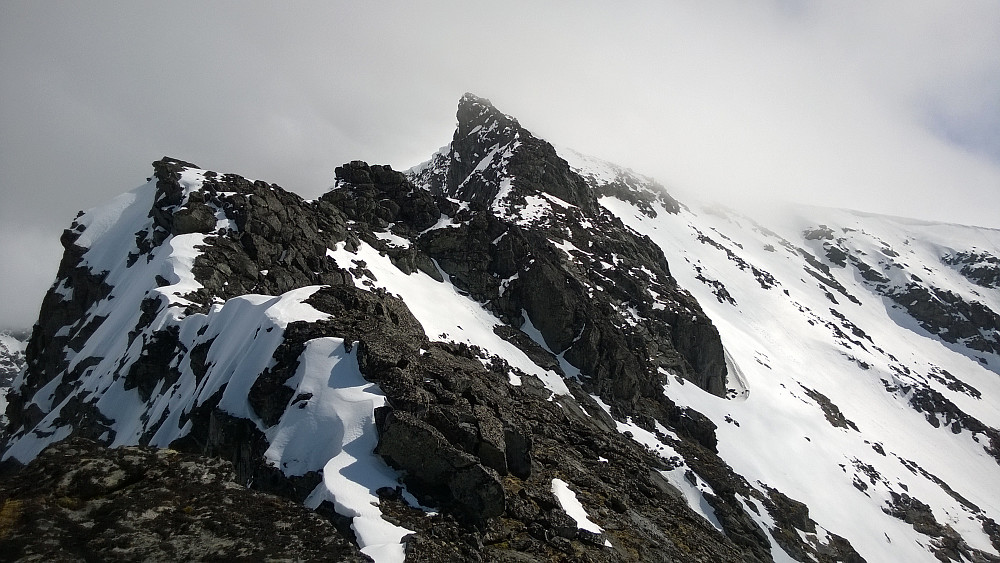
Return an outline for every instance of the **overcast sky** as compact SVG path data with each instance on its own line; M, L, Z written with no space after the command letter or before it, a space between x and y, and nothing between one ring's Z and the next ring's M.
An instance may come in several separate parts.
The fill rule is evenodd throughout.
M499 2L248 2L63 2L0 0L0 326L30 326L62 254L57 237L77 213L145 182L151 162L167 154L211 169L272 181L310 198L329 188L335 167L354 158L408 169L451 140L458 98L467 90L488 98L539 137L626 165L676 188L744 196L783 196L800 202L1000 228L1000 1L803 2L799 1Z

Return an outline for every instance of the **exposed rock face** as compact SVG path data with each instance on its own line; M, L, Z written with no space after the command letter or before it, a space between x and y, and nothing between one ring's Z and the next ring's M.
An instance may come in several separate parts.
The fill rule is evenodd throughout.
M961 274L981 287L989 289L1000 287L1000 258L986 252L956 252L942 257L942 262L959 268Z
M354 545L339 535L330 521L292 501L248 489L234 482L235 473L229 462L169 450L137 447L107 449L87 440L73 439L55 444L17 474L0 479L0 549L5 559L22 561L79 560L124 561L283 560L369 561Z
M342 213L321 203L314 205L291 193L260 181L253 183L234 175L219 176L206 171L202 189L185 196L180 174L194 165L168 157L154 163L156 189L148 215L153 221L145 230L135 233L135 243L125 262L130 269L138 263L153 263L163 244L169 237L188 233L187 227L178 231L175 216L190 217L194 210L211 204L215 223L221 219L234 228L220 228L206 236L191 270L198 287L183 297L185 314L207 312L211 304L249 293L277 295L299 287L315 284L342 284L347 277L325 255L325 249L348 237ZM78 362L72 361L109 316L102 314L86 314L98 305L113 300L112 287L106 281L109 272L86 267L83 248L75 244L86 229L76 221L61 239L66 250L57 275L57 285L44 297L40 319L27 345L26 360L29 367L23 385L10 395L10 430L32 427L40 421L43 413L26 405L34 394L53 379L60 380L51 399L58 404L81 385L83 376L103 359L92 354ZM157 328L167 311L167 296L149 290L138 305L141 314L127 327L129 343L140 337L145 344L143 357L131 365L126 375L125 389L137 388L142 398L148 400L155 385L166 390L177 378L176 358L190 351L194 360L207 356L212 344L209 338L189 347L178 341L176 327ZM172 282L157 274L155 285L170 287ZM153 433L148 431L139 443L147 443Z
M950 525L939 523L928 505L905 493L893 493L883 509L884 512L909 524L918 532L931 538L931 549L939 561L956 561L964 559L974 561L988 561L993 562L1000 561L1000 558L982 552L970 547Z
M896 307L903 310L930 334L946 342L966 349L968 355L984 361L977 353L1000 354L1000 314L984 300L958 294L951 290L936 286L933 279L925 280L921 277L926 272L912 272L908 275L901 275L906 266L902 264L899 252L883 242L875 267L864 261L863 254L854 248L850 239L857 236L851 230L844 233L850 237L837 236L829 226L821 225L804 233L806 240L820 240L828 260L837 267L844 268L850 264L865 281L869 288L893 301ZM1000 259L985 251L961 251L942 255L941 262L955 268L963 277L984 290L995 289L1000 278ZM828 277L830 267L817 262L816 266Z
M458 510L466 516L475 519L486 519L500 516L505 509L503 488L498 473L482 464L476 456L462 451L453 446L443 434L432 426L403 411L392 411L385 415L379 428L380 441L376 452L383 456L389 464L407 470L409 483L417 490L429 491L442 490L441 497L453 499ZM483 450L487 446L497 447L483 437L473 426L459 429L468 431L467 439L476 451ZM466 425L475 425L477 419L466 417ZM488 463L494 460L484 455L483 463ZM500 457L502 469L506 470L504 457ZM447 416L454 413L445 411L440 415Z
M950 343L961 343L972 350L1000 354L1000 315L979 301L968 301L950 291L922 284L918 281L909 283L904 287L888 292L888 296L920 323L924 329Z
M461 99L458 113L459 125L450 148L432 160L431 167L410 173L415 182L433 192L443 193L471 203L457 218L464 223L458 228L432 231L417 241L418 247L438 262L454 282L517 328L524 312L541 334L549 349L589 376L601 395L634 402L640 396L660 395L658 369L679 374L718 396L726 391L726 371L719 334L689 294L678 287L661 252L651 241L638 236L596 203L601 191L594 191L547 142L535 138L514 120L495 109L488 101L468 94Z
M473 201L485 206L491 205L501 189L504 171L502 166L478 167L485 158L489 161L508 162L521 143L519 138L520 126L516 120L493 110L489 101L467 93L460 100L457 114L458 125L453 138L447 171L445 177L447 183L432 190L466 201Z
M656 217L659 211L677 215L683 206L667 192L666 188L652 178L638 174L630 169L578 153L571 148L559 147L559 154L583 163L595 164L594 169L570 168L581 177L598 197L613 197L630 203L647 216Z
M963 294L937 286L942 278L925 265L920 272L909 271L899 250L874 237L879 253L867 255L857 247L859 243L872 235L844 228L839 234L825 224L803 232L805 240L820 241L828 261L835 266L855 270L868 290L885 298L889 308L906 313L899 322L906 324L913 323L918 329L984 366L991 366L988 358L1000 356L1000 311L982 291L994 290L998 259L987 251L961 251L942 255L940 261L954 269L978 288ZM956 434L969 430L987 454L1000 463L1000 432L969 414L941 392L919 382L893 383L883 380L884 389L903 398L910 407L921 413L930 426L950 428ZM872 346L880 353L884 353L864 331L849 321L837 309L830 309L846 332L836 329L844 342L858 347ZM982 400L979 390L960 381L947 371L934 368L926 378L943 384L949 390ZM890 368L896 375L910 380L916 376L889 353L886 357L894 364ZM818 269L829 275L830 267L817 262Z
M24 366L24 348L30 332L26 331L0 331L0 434L1 436L8 423L6 415L7 396L16 376L20 373Z

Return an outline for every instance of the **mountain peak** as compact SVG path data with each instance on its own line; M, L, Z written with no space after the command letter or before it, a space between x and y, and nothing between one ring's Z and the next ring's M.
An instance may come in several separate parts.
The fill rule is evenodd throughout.
M466 105L479 105L491 108L493 108L493 105L489 99L478 96L470 92L466 92L461 98L459 102L459 107Z
M498 122L504 125L518 127L518 123L516 119L499 111L489 99L480 97L470 93L466 93L459 99L457 114L459 132L464 129L467 133L477 126L487 127L494 122Z
M548 194L566 203L592 212L597 209L596 197L583 178L574 172L551 144L534 136L513 117L500 111L487 99L467 93L460 99L457 113L458 123L451 143L432 156L431 160L409 170L408 175L413 183L434 193L485 206L505 217L514 217L523 210L528 198Z

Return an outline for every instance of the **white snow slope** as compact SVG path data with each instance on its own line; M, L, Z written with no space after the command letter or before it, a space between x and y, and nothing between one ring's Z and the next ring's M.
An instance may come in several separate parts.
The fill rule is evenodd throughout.
M600 203L638 233L648 236L662 249L679 284L693 293L719 330L728 354L730 399L716 397L676 378L663 390L672 400L705 414L718 425L719 455L754 486L768 485L809 506L809 515L823 528L847 538L867 561L933 561L926 536L886 512L894 495L907 494L929 505L937 521L954 529L971 546L996 556L997 551L983 531L983 522L1000 518L1000 465L987 452L989 438L942 414L917 412L909 403L916 388L930 387L967 414L993 429L1000 427L1000 356L950 343L922 327L884 292L916 280L1000 311L1000 290L975 284L943 259L962 251L1000 257L1000 231L953 225L932 224L839 210L808 208L778 212L760 222L727 208L690 202L675 215L659 208L654 218L619 198L605 196ZM612 182L629 171L562 149L571 166L595 185ZM868 281L851 259L842 267L826 256L830 246L839 246L885 276L885 282ZM850 423L835 428L825 416L822 396L837 407ZM808 263L805 252L828 267L828 276ZM833 280L821 281L809 268ZM774 546L775 560L786 557ZM814 232L829 228L829 238Z

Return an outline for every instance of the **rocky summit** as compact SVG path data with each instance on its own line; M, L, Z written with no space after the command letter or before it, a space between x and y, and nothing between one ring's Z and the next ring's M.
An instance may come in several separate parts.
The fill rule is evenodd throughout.
M397 561L1000 561L1000 336L1000 231L819 209L772 210L757 215L693 198L676 198L649 177L542 141L484 98L462 96L452 141L426 162L404 172L356 160L336 168L334 188L311 202L275 185L214 172L171 157L156 161L149 182L77 217L61 238L65 253L9 393L0 492L0 548L26 558L174 559L267 558Z

